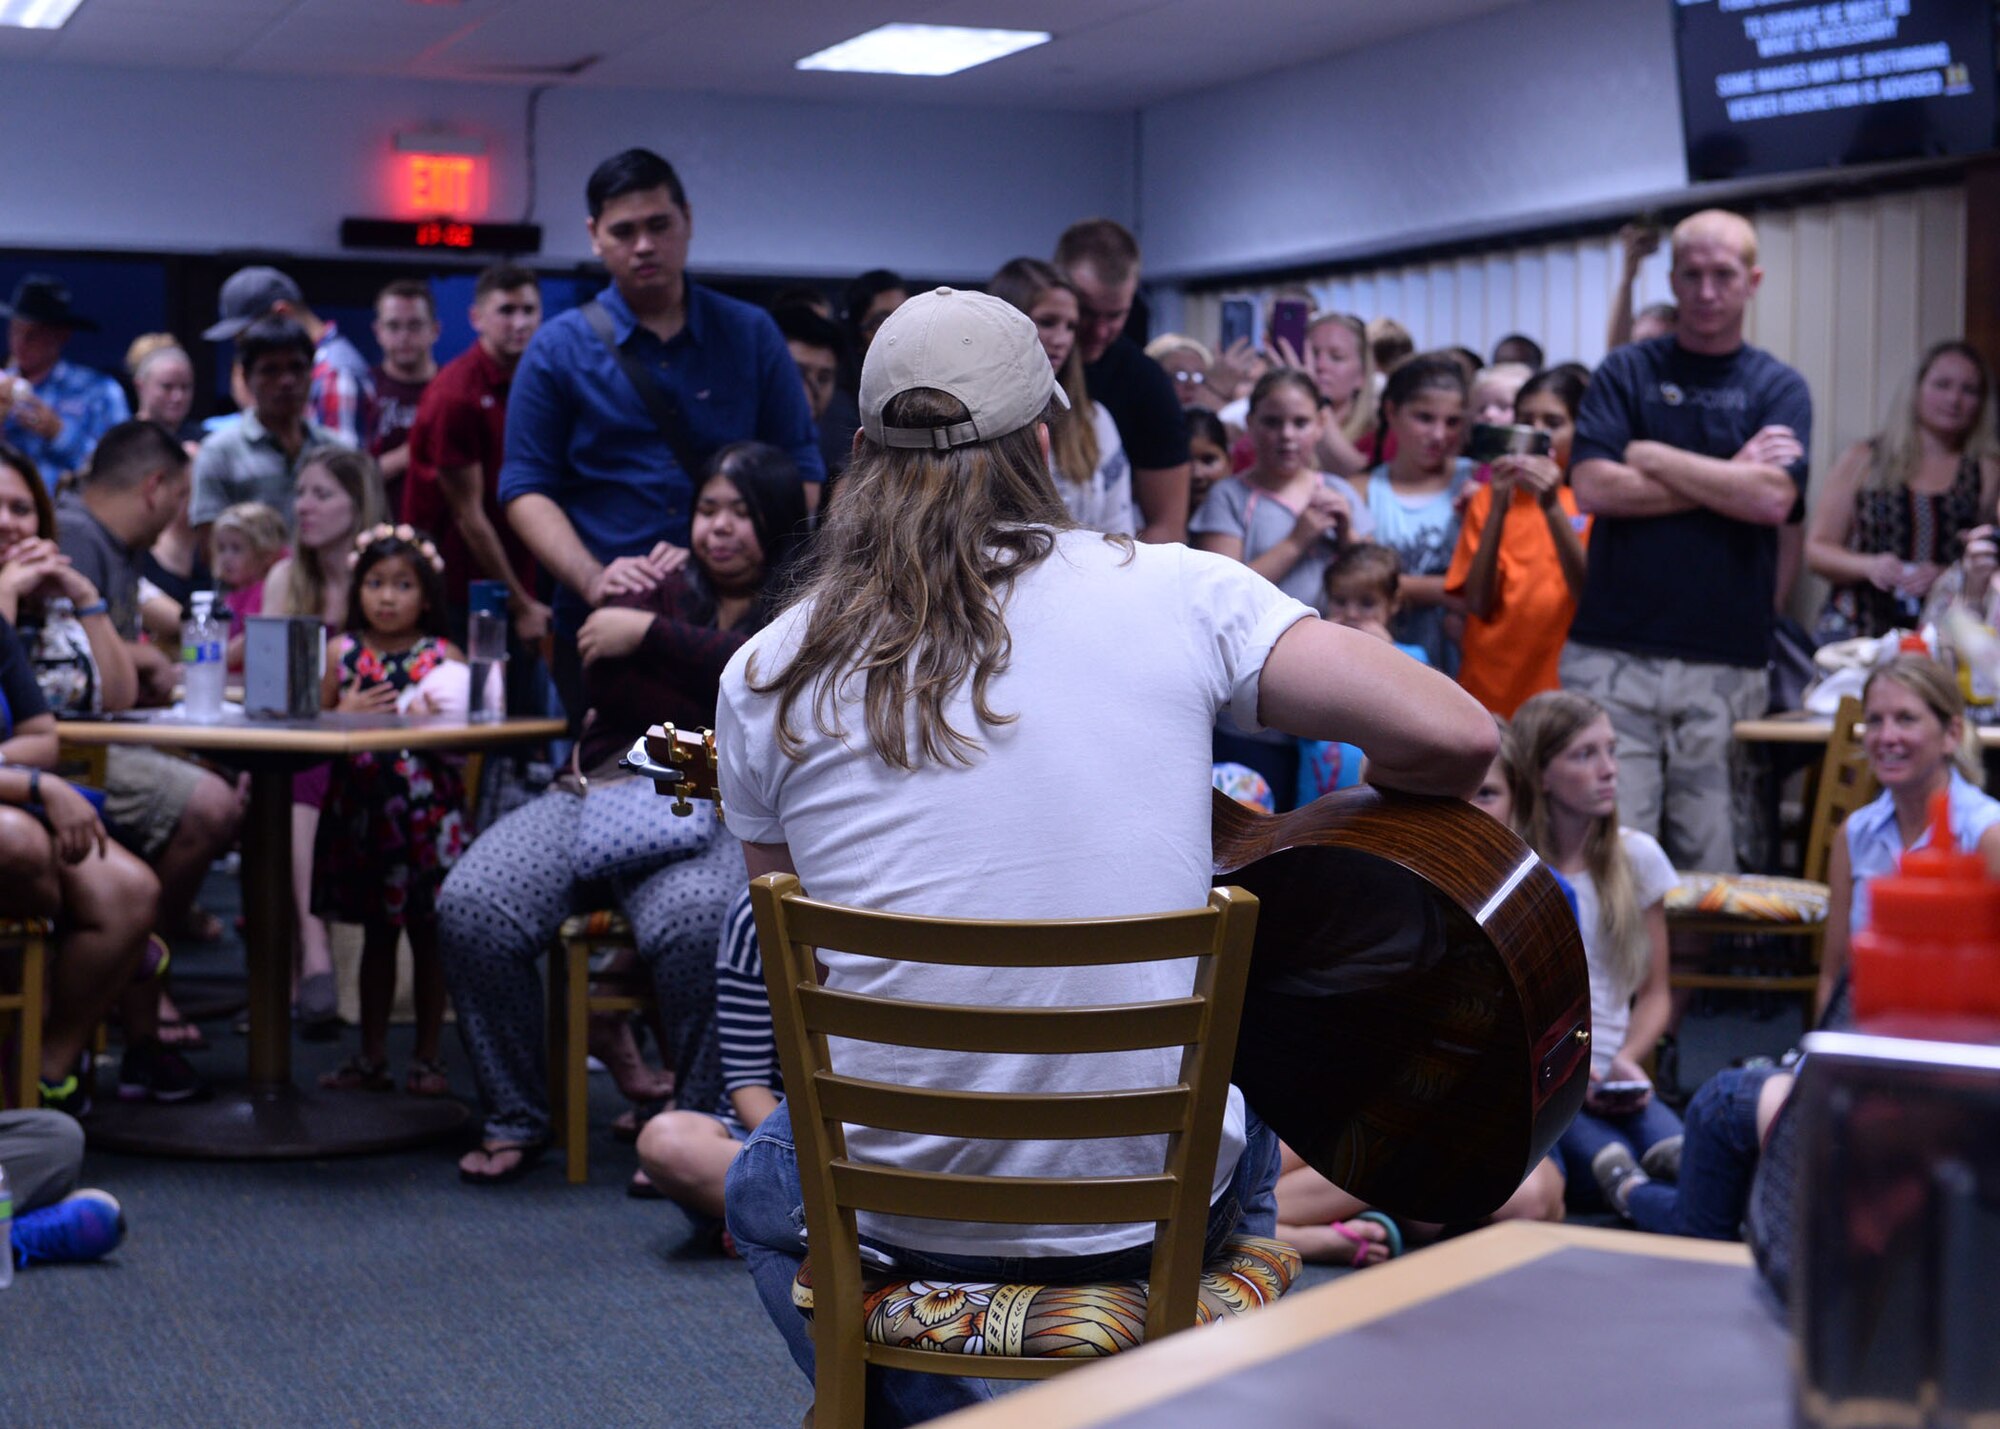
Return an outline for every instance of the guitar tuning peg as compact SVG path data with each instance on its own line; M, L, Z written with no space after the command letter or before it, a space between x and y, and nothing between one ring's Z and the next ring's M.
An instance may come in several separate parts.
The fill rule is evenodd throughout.
M688 797L688 785L684 782L674 786L671 812L678 817L689 817L693 811L693 806Z

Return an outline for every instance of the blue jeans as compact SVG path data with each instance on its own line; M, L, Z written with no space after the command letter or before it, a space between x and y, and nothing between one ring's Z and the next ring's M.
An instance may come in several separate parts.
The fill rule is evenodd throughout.
M1685 1132L1678 1185L1651 1182L1631 1188L1629 1214L1640 1230L1725 1241L1738 1239L1760 1153L1755 1114L1762 1087L1774 1068L1726 1068L1701 1086L1687 1106Z
M1601 1150L1617 1141L1626 1144L1636 1159L1657 1143L1682 1133L1681 1120L1654 1095L1639 1111L1618 1117L1605 1117L1581 1108L1570 1125L1561 1135L1556 1148L1567 1185L1567 1199L1574 1209L1598 1209L1605 1205L1590 1164Z
M725 1185L726 1221L766 1310L808 1380L814 1376L813 1324L792 1305L791 1287L805 1254L803 1198L787 1102L767 1116L730 1166ZM1150 1268L1150 1244L1090 1256L989 1258L946 1256L866 1242L892 1256L900 1274L957 1280L1074 1283L1144 1277ZM1275 1187L1280 1165L1279 1138L1246 1107L1246 1147L1223 1194L1212 1203L1206 1243L1211 1256L1231 1234L1274 1235L1276 1223ZM867 1423L873 1427L918 1424L992 1397L986 1380L870 1368L868 1375Z

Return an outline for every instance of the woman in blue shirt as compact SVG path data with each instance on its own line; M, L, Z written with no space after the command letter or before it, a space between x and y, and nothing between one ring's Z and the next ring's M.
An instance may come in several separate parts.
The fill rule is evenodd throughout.
M1817 1006L1823 1012L1846 965L1851 934L1869 926L1869 881L1894 870L1903 852L1929 843L1929 802L1939 790L1948 790L1950 829L1960 852L1979 852L2000 877L2000 803L1974 786L1981 765L1968 733L1962 696L1952 677L1937 663L1920 655L1903 655L1873 673L1864 691L1864 751L1883 794L1848 818L1833 851L1829 879L1830 891Z

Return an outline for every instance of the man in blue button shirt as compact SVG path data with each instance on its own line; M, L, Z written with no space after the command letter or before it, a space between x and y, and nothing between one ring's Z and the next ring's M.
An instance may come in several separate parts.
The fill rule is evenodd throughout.
M102 435L131 416L123 390L108 376L63 360L61 355L73 331L96 331L96 324L72 310L70 288L55 277L35 273L22 278L8 304L0 306L0 315L8 318L9 365L0 376L0 436L33 459L51 492L65 473L82 470Z
M685 193L673 167L653 152L633 148L601 163L587 182L588 232L612 282L596 299L609 317L616 342L679 408L683 437L671 444L616 355L580 309L562 314L541 327L520 362L511 387L499 494L509 521L541 565L559 581L554 607L557 685L573 720L581 718L581 670L574 637L587 613L612 595L648 590L684 559L693 505L704 473L685 469L675 445L698 467L729 442L755 438L790 452L813 498L824 475L817 435L795 364L773 320L762 310L704 289L684 274L692 223Z

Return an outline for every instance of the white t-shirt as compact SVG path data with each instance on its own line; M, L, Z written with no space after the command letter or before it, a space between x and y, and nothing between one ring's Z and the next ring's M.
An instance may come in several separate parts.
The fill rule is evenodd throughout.
M1097 532L1134 535L1138 529L1129 464L1116 423L1103 403L1092 403L1092 420L1099 452L1098 464L1088 485L1073 482L1057 469L1053 451L1049 463L1050 474L1071 516L1078 524Z
M1589 970L1592 1020L1592 1077L1602 1079L1607 1074L1611 1060L1624 1046L1629 1026L1632 1000L1638 989L1611 973L1602 928L1599 895L1591 875L1586 870L1567 875L1576 893L1579 925ZM1620 827L1622 845L1632 867L1637 902L1642 911L1661 901L1679 878L1661 845L1651 836L1636 829Z
M989 686L990 707L1015 721L980 731L964 691L948 707L953 726L983 741L974 763L894 771L873 755L857 698L835 705L837 739L818 732L808 700L795 707L791 725L806 745L803 760L790 761L776 743L776 696L749 693L745 667L768 679L797 647L809 610L795 606L746 643L723 673L717 720L721 790L730 830L742 841L787 844L807 893L832 903L924 915L1016 919L1130 915L1201 907L1211 885L1211 728L1222 707L1255 729L1261 668L1278 636L1313 612L1237 562L1177 545L1138 545L1128 551L1092 532L1064 532L1050 556L1013 584L1006 610L1012 662ZM823 953L830 987L913 1000L1043 1006L1140 1002L1188 995L1192 962L1022 973L889 962ZM930 1086L998 1091L1122 1089L1170 1084L1177 1076L1179 1049L1077 1056L1060 1062L972 1053L892 1051L873 1044L835 1041L832 1060L843 1073ZM857 1158L930 1170L1024 1176L1158 1173L1164 1158L1162 1137L1085 1142L973 1142L854 1128L847 1141ZM1151 1226L995 1226L890 1217L863 1217L865 1233L913 1249L997 1256L1081 1255L1143 1244ZM1245 1144L1241 1095L1231 1089L1213 1186L1225 1186Z

